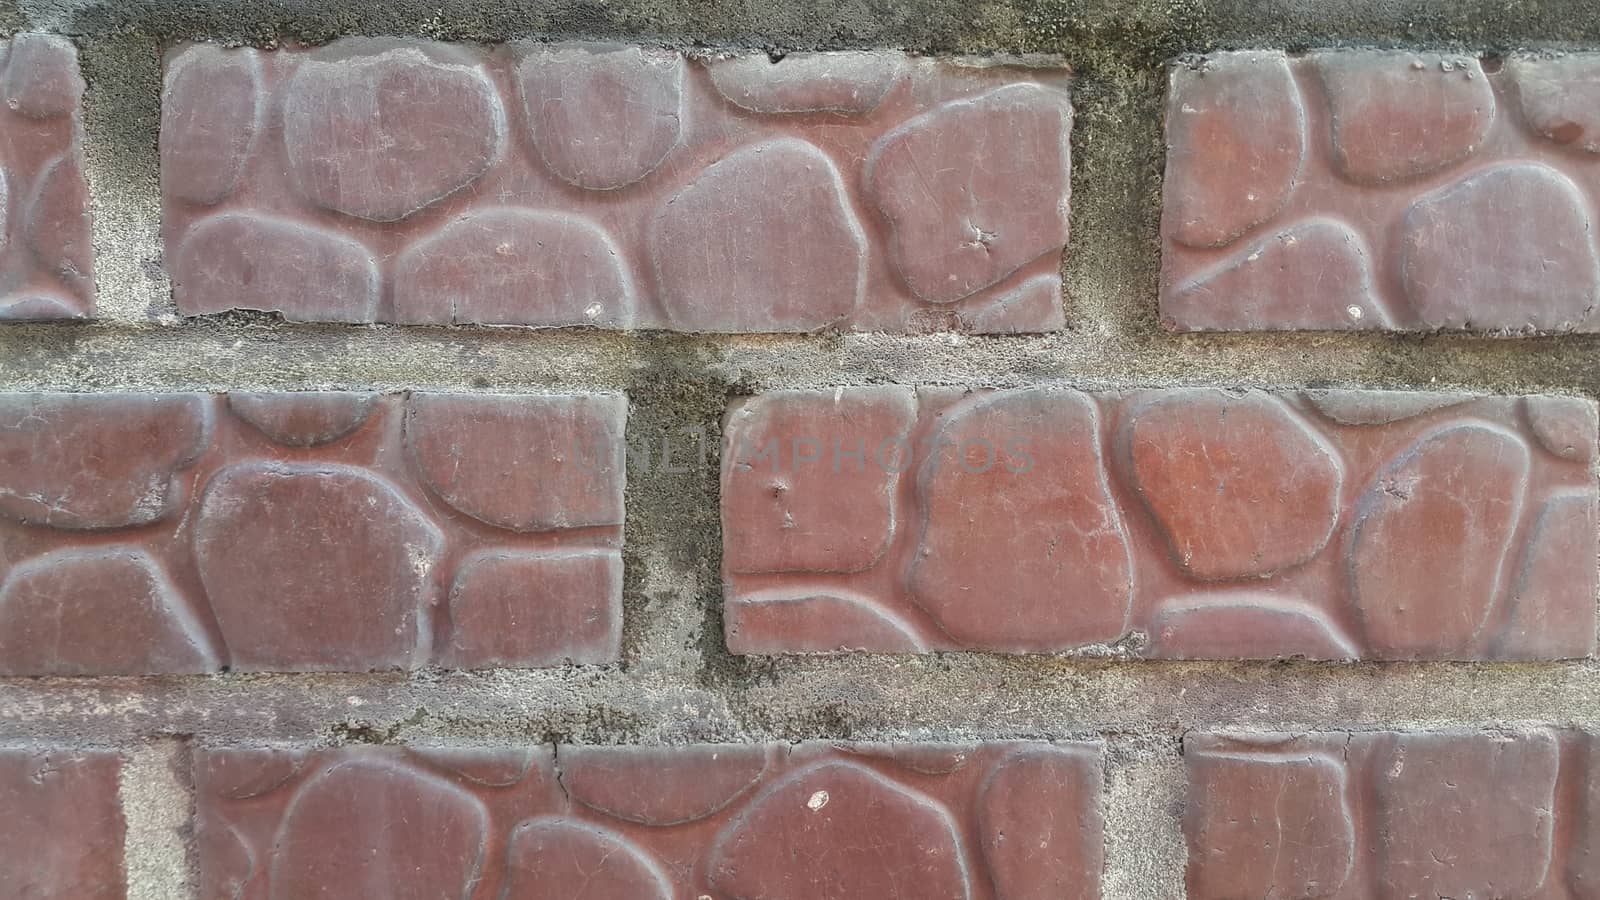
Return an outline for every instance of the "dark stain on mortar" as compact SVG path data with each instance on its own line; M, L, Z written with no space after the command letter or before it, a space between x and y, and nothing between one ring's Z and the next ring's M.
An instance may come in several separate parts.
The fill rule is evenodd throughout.
M721 557L719 490L721 415L729 399L730 385L716 376L702 347L648 336L631 347L633 374L627 389L629 401L625 541L624 659L631 663L671 664L668 660L645 660L646 640L639 630L647 624L676 624L679 631L691 635L690 643L680 648L684 655L710 656L722 641L720 577ZM674 603L669 590L653 597L652 588L663 590L657 577L663 564L696 592L692 609Z

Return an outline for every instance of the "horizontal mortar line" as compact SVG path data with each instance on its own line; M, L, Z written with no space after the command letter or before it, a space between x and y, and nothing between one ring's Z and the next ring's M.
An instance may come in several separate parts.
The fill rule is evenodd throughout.
M122 741L157 735L196 734L219 740L346 740L351 733L380 735L385 742L410 738L525 739L556 733L578 742L666 742L881 738L1071 737L1105 732L1175 734L1194 729L1315 730L1431 729L1531 725L1600 729L1600 662L1492 664L1130 663L957 656L929 659L879 657L816 663L781 661L761 674L708 687L687 676L632 676L621 672L500 670L480 673L224 676L0 681L0 740L59 738Z
M113 35L133 23L189 37L251 35L251 25L278 25L287 29L307 22L320 24L319 37L332 20L354 33L457 35L476 40L556 36L630 38L643 42L690 46L711 39L739 46L824 47L899 45L914 37L933 47L963 43L1027 51L1044 42L1074 48L1069 38L1093 41L1076 49L1104 51L1108 43L1093 29L1086 32L1072 24L1134 17L1136 38L1111 41L1110 46L1131 50L1159 44L1164 35L1182 39L1182 49L1203 49L1215 43L1301 43L1309 35L1337 45L1366 38L1392 44L1401 33L1407 45L1458 48L1474 42L1600 40L1600 26L1560 3L1544 14L1505 18L1503 3L1480 0L1451 4L1421 16L1414 8L1373 0L1360 0L1327 8L1295 4L1277 8L1251 4L1241 14L1234 4L1204 3L1177 29L1165 6L1141 7L1103 0L1073 5L1071 17L1044 17L1022 33L1000 25L989 29L959 16L927 14L942 8L932 3L920 14L914 4L905 16L852 21L824 17L799 28L786 16L752 19L742 4L681 5L626 2L608 4L613 16L599 19L587 10L564 11L520 0L469 3L455 9L456 17L439 17L436 4L297 4L297 12L265 11L249 0L189 0L176 14L165 5L112 0L59 0L49 3L8 3L16 18L35 27L59 28L87 36ZM999 3L1031 18L1037 11L1029 4ZM1004 24L1011 17L995 14L989 18Z
M1537 390L1594 391L1600 366L1600 335L1574 335L1524 340L1447 336L1276 334L1132 337L1078 332L1044 336L890 335L883 334L719 336L580 331L524 332L488 329L208 326L133 328L117 326L0 326L0 390L225 389L229 388L408 387L619 389L668 367L682 376L699 372L755 390L872 382L1022 384L1061 379L1093 388L1197 384L1280 387L1301 385L1464 390L1503 394Z

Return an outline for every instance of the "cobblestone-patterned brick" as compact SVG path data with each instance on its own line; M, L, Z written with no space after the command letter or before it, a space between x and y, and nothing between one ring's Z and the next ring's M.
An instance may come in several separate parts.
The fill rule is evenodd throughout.
M624 400L620 396L304 393L204 395L200 394L0 395L0 641L0 672L9 675L89 675L408 668L434 662L458 667L537 666L613 661L620 647Z
M301 321L506 324L728 332L963 329L999 332L1046 331L1063 327L1059 270L1068 224L1070 110L1065 68L961 65L887 51L687 58L675 52L618 44L519 44L491 47L348 38L319 49L266 52L201 44L178 47L167 59L161 138L166 240L178 308L189 316L239 308L275 311Z
M1510 57L1501 68L1455 54L1417 51L1328 50L1292 57L1276 51L1221 53L1172 68L1166 117L1168 154L1164 196L1161 304L1164 321L1178 330L1465 330L1529 333L1600 330L1600 265L1592 211L1600 148L1590 103L1600 56Z
M963 650L1050 652L1109 646L1156 658L1539 659L1587 656L1595 643L1596 413L1592 403L1572 398L1332 391L1285 393L1192 389L1091 393L1053 388L989 391L884 386L765 393L736 403L726 419L722 488L727 640L736 653Z
M315 894L415 898L452 896L655 899L713 896L733 900L806 900L874 897L926 900L1091 900L1098 897L1102 862L1100 749L1092 744L1005 742L963 745L813 744L490 748L208 749L197 753L197 842L202 895L254 900Z
M0 44L0 175L0 320L40 320L85 318L92 313L94 304L93 247L88 190L85 178L81 98L85 89L73 43L59 36L23 32Z
M1535 729L1505 733L1472 731L1192 735L1183 742L1189 784L1183 824L1189 847L1188 896L1193 900L1221 900L1240 897L1353 899L1376 897L1557 897L1590 895L1588 816L1566 796L1578 786L1593 737Z

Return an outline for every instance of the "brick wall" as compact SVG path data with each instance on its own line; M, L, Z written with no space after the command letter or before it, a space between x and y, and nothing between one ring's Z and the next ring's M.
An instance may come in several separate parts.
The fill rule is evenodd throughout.
M306 3L284 11L225 0L113 2L0 3L0 703L0 897L273 899L318 896L711 900L1139 898L1586 898L1600 893L1597 626L1600 312L1600 12L1587 3L1316 6L1214 2L775 4Z

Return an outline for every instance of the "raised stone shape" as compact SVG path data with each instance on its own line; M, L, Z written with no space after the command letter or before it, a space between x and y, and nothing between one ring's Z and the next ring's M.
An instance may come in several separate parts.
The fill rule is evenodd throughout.
M0 584L0 674L82 676L209 673L218 669L219 660L199 619L154 560L137 548L113 547L104 549L58 551L14 566Z
M541 666L608 663L617 660L621 646L623 565L620 553L614 550L556 552L487 551L464 562L449 593L451 630L449 642L439 653L443 664L458 667Z
M1374 293L1369 255L1360 235L1338 221L1317 218L1294 225L1237 252L1217 269L1206 272L1175 288L1166 299L1164 315L1181 320L1191 330L1230 330L1242 322L1269 323L1293 316L1301 327L1328 330L1366 329L1391 320ZM1306 286L1315 285L1315 309L1307 309Z
M1378 426L1419 416L1465 402L1469 398L1461 394L1436 392L1340 390L1309 390L1304 394L1309 403L1321 414L1337 424L1356 426Z
M35 33L22 33L13 37L6 55L2 89L8 109L33 119L45 119L76 114L86 85L79 72L77 53L72 43L63 36Z
M1301 170L1306 152L1305 114L1296 84L1283 53L1263 51L1231 54L1207 60L1203 66L1177 65L1171 70L1166 118L1167 138L1166 184L1162 219L1164 232L1174 241L1194 247L1222 247L1277 215L1285 204Z
M863 115L875 109L884 99L905 66L902 57L867 50L817 53L790 53L775 61L767 54L750 54L717 60L708 66L712 84L729 102L752 112L768 114L831 112L846 115Z
M1153 618L1148 656L1164 659L1209 659L1302 658L1318 660L1353 660L1362 656L1359 650L1323 612L1306 603L1279 599L1271 594L1239 593L1173 601L1162 605Z
M1408 297L1426 326L1438 328L1489 328L1522 331L1567 331L1586 323L1600 299L1600 261L1594 246L1594 222L1580 189L1567 177L1547 166L1518 163L1481 170L1455 184L1420 198L1404 216L1401 267Z
M918 469L919 539L907 581L911 598L963 646L1004 651L1048 651L1119 638L1127 626L1133 579L1129 546L1119 511L1109 492L1098 439L1098 413L1087 396L1072 391L1029 389L976 397L949 414L935 439L934 450Z
M820 898L915 897L924 900L970 900L966 858L948 811L864 767L832 761L792 775L759 797L719 835L709 857L712 885L733 900L816 900Z
M1100 873L1103 868L1099 795L1102 769L1097 753L1083 748L1037 746L1019 750L996 766L983 786L978 817L981 845L998 896L1010 900L1100 900Z
M863 597L844 591L795 593L781 590L729 597L724 608L726 640L730 652L745 655L861 651L881 653L923 652L926 648L913 627Z
M866 238L850 207L843 180L834 163L815 146L794 138L778 138L744 147L711 165L661 207L649 224L647 242L665 313L675 329L689 331L811 331L837 324L853 312L861 301L865 277Z
M407 404L406 445L413 464L432 490L455 510L488 525L523 532L621 523L623 519L625 399L619 395L519 396L414 393Z
M623 900L672 900L673 890L666 872L623 836L591 825L550 817L524 822L513 831L509 840L507 885L501 900L542 900L559 897L574 900Z
M484 747L480 746L424 743L407 745L408 752L415 757L442 768L474 785L493 788L509 787L525 782L531 775L545 787L544 782L554 783L554 753L547 745L536 745Z
M910 430L916 414L914 398L906 388L887 386L845 389L833 394L800 391L767 393L738 405L729 413L724 429L722 503L726 567L736 572L858 572L879 562L899 526L895 495L903 471L910 465Z
M1194 577L1205 581L1267 576L1309 560L1325 546L1338 519L1343 479L1342 465L1332 449L1282 403L1258 391L1235 397L1213 389L1167 392L1131 411L1122 440L1139 493L1162 527L1175 561Z
M872 148L864 175L869 195L890 225L889 255L900 275L918 298L937 303L953 302L1001 281L1030 261L1065 246L1068 237L1069 147L1072 113L1064 95L1034 83L1004 86L974 99L953 101L892 130Z
M267 394L242 392L229 394L227 399L231 410L276 443L293 447L312 447L332 442L351 434L365 423L374 405L376 395L344 392L308 392Z
M270 881L268 900L293 900L320 895L343 897L384 897L396 900L433 900L445 897L465 897L480 876L484 863L489 822L482 801L441 779L386 759L357 757L315 775L300 788L288 808L268 866Z
M761 745L704 745L685 748L653 747L573 747L562 750L561 783L574 800L611 817L651 827L669 827L705 819L729 807L759 782L767 770L767 752Z
M1552 735L1536 732L1507 736L1485 734L1431 733L1398 736L1376 783L1377 828L1385 839L1378 843L1378 887L1385 897L1531 897L1542 886L1551 866L1558 748Z
M82 170L82 163L76 152L67 152L45 165L34 184L25 212L23 235L37 262L78 296L92 296L93 251L89 194Z
M1600 895L1600 839L1600 778L1593 777L1600 772L1600 742L1592 733L1584 736L1564 762L1568 762L1585 775L1577 794L1573 841L1565 869L1565 882L1576 900L1593 900ZM1556 873L1553 869L1550 874L1553 881Z
M427 632L429 608L438 592L432 572L443 547L438 528L391 484L362 469L342 465L242 463L219 472L207 486L195 528L194 547L200 574L237 670L323 670L350 671L413 666L418 660L418 636Z
M1050 274L1035 277L1024 282L1015 289L974 310L960 313L960 319L964 326L976 332L988 334L1010 334L1057 330L1065 326L1065 316L1061 305L1062 285L1060 275Z
M375 317L379 291L379 274L375 257L363 244L345 236L292 220L229 212L198 222L180 242L172 269L180 313L201 315L239 308L280 312L288 319L298 321L326 320L370 323Z
M192 464L209 441L211 413L204 399L195 395L124 395L17 394L0 396L0 512L26 523L69 529L108 529L148 524L166 517L185 500L183 488L174 475Z
M1189 849L1188 896L1196 900L1230 900L1247 897L1274 900L1309 900L1337 895L1351 873L1357 843L1345 772L1336 760L1316 753L1239 754L1222 751L1185 750L1189 787L1184 816L1184 829Z
M1348 178L1361 183L1389 182L1419 176L1459 162L1474 153L1485 141L1496 116L1494 95L1478 59L1408 51L1338 51L1313 54L1312 61L1320 76L1330 106L1332 147L1338 166Z
M161 173L164 191L188 201L214 205L228 196L238 184L253 151L261 127L264 107L259 54L249 50L227 50L211 44L194 44L179 51L168 61L161 105L162 119L160 134Z
M1530 463L1528 448L1515 435L1485 424L1462 423L1430 431L1380 471L1356 502L1345 565L1351 591L1371 649L1387 658L1469 658L1481 652L1480 634L1494 605L1504 559L1524 501Z
M306 762L306 754L302 749L283 747L256 747L252 748L210 747L195 754L194 776L197 790L206 795L245 800L256 798L276 790L302 771Z
M1521 552L1513 557L1516 567L1510 581L1510 619L1495 655L1516 659L1583 658L1592 655L1596 646L1596 607L1594 601L1600 582L1595 566L1586 564L1596 553L1597 511L1595 493L1591 490L1562 492L1546 501L1535 516Z
M635 300L634 289L619 248L602 229L581 217L567 213L512 209L492 209L460 218L407 249L396 262L394 278L395 320L410 323L454 324L460 322L491 324L628 326Z
M1542 136L1559 144L1574 146L1590 153L1600 153L1600 56L1593 54L1573 54L1554 58L1515 55L1506 60L1505 69L1514 87L1523 117L1529 127Z
M482 69L468 55L446 54L435 45L410 45L349 39L328 46L304 61L282 90L283 138L292 175L305 198L325 208L367 220L386 222L400 220L470 185L498 159L507 127L498 92Z
M1533 396L1524 399L1524 410L1533 434L1544 449L1562 459L1589 462L1595 460L1600 453L1596 443L1600 441L1600 419L1592 402L1578 397L1552 396Z
M516 76L527 134L543 162L565 182L590 190L616 190L638 181L657 169L678 144L682 128L682 99L685 64L676 52L618 45L572 44L531 47L517 63Z

